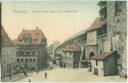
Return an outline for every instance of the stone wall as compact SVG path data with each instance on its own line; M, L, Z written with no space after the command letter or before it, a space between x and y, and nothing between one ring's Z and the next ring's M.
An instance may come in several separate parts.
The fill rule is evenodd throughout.
M104 76L104 71L101 69L104 69L104 67L103 63L104 65L103 61L99 60L98 61L96 66L96 60L91 59L92 68L92 72L94 75L94 69L98 69L98 76Z
M127 44L126 40L127 32L127 2L125 1L108 1L107 4L107 33L108 31L107 37L107 41L111 42L112 45L111 46L112 50L111 48L111 51L117 50L120 56L120 63L118 63L122 66L121 67L122 70L118 70L121 71L124 69L126 70L126 67L123 66L124 63L126 66L126 52L125 47ZM125 60L124 58L125 56Z
M104 60L104 75L107 75L105 76L110 75L116 75L117 73L117 67L116 56L117 55L113 54L111 55L107 58Z

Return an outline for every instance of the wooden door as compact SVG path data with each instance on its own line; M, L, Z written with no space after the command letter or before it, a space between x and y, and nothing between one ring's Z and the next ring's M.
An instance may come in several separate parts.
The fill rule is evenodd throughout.
M94 75L98 75L98 68L94 68Z

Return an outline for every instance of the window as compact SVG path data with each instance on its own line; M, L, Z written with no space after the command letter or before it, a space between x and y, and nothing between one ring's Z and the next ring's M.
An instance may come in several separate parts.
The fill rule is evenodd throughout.
M19 39L20 43L22 40L23 39Z
M31 52L26 52L26 56L27 54L29 57L30 53Z
M91 39L90 42L91 44Z
M96 66L98 66L98 60L96 60Z
M5 58L4 60L4 65L5 63Z
M32 52L32 55L36 55L36 52Z
M32 59L29 59L30 64L32 61Z
M24 55L24 52L20 52L21 55Z
M16 52L17 56L19 55L19 52Z
M33 62L36 62L36 59L33 59Z
M26 60L24 61L28 63L28 59L24 59Z
M4 55L6 52L4 48L4 50Z
M67 53L65 52L64 52L65 54Z
M35 38L34 41L37 41L37 38Z
M115 4L115 15L118 15L119 11L120 13L122 8L121 7L122 1L116 1Z
M70 51L70 56L72 54Z
M19 59L17 59L17 62L19 62Z
M95 40L92 40L92 44L94 41Z
M24 39L24 43L28 43L28 39Z
M23 62L23 59L21 59L21 62Z

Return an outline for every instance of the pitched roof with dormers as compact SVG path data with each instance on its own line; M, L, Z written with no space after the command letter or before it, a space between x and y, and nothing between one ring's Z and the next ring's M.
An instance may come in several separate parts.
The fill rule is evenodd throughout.
M30 36L31 40L31 43L29 44L41 44L42 40L43 41L47 42L47 40L45 36L41 30L37 28L34 30L27 30L23 29L21 33L18 37L16 41L17 44L23 44L24 40L23 42L23 38L29 38ZM14 40L14 42L15 42L15 41Z

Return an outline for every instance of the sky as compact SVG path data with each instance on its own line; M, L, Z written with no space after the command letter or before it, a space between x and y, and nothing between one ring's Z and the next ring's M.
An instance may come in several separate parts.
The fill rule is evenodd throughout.
M7 33L8 33L8 35L12 40L17 38L20 34L23 29L28 29L33 30L37 27L42 30L47 39L48 45L52 44L54 41L58 41L62 42L74 34L81 31L82 30L88 28L97 17L99 17L99 12L98 14L99 8L97 5L98 1L4 1L6 2L2 2L2 25Z

